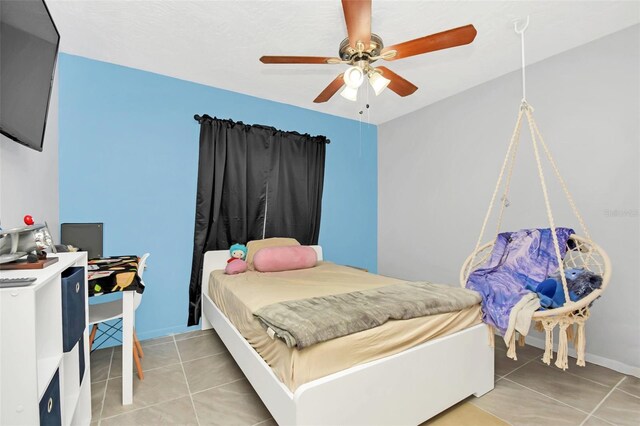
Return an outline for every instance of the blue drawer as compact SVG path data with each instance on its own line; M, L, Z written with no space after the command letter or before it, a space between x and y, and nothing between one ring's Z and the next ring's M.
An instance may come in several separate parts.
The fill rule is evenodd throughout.
M62 424L61 419L60 396L59 373L57 370L39 403L39 410L40 426L57 426Z
M68 352L72 350L81 337L86 327L85 316L85 286L84 277L85 275L83 267L70 267L61 273L62 297L62 315L63 337L63 348L64 352Z

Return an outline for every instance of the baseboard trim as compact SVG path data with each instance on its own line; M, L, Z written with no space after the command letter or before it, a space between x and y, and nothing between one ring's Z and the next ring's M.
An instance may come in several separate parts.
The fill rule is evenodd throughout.
M634 376L640 378L640 367L636 367L614 360L600 356L588 353L585 353L585 359L587 362L602 366L619 372L626 375ZM526 343L530 345L541 349L545 349L545 342L543 339L532 336L527 336ZM575 349L570 347L569 350L569 356L576 357L576 353ZM554 350L557 350L557 344L554 344Z

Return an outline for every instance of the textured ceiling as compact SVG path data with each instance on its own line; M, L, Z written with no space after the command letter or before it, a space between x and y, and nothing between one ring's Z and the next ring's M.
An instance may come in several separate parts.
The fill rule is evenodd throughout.
M513 19L530 15L531 23L527 32L527 63L533 63L640 22L640 1L503 1L499 2L405 1L373 0L372 29L389 45L471 23L478 29L478 35L471 45L427 54L383 64L420 87L413 95L403 98L388 90L377 97L363 85L358 103L350 102L337 95L325 104L314 104L312 100L346 65L264 65L257 59L262 55L290 55L335 56L340 42L347 36L340 1L144 1L46 0L61 35L61 48L64 52L140 69L345 117L356 119L368 95L370 107L368 120L375 125L387 121L517 69L520 63L520 44L511 24Z

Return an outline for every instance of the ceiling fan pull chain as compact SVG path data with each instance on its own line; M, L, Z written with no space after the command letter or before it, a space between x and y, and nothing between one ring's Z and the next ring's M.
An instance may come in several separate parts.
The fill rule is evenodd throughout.
M524 20L520 19L514 21L514 31L520 35L521 41L521 58L522 80L522 105L527 107L526 94L526 79L525 70L526 66L525 61L525 51L524 34L528 27L529 23L529 16L527 16L522 28L518 28L518 24L521 24Z
M366 101L367 119L367 124L370 124L370 116L369 99L370 87L368 84L366 87Z

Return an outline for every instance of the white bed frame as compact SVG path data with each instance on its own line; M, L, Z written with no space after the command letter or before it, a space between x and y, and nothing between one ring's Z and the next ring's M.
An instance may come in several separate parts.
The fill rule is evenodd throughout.
M202 330L213 327L275 420L280 425L416 425L430 418L472 394L478 397L494 388L494 355L489 343L487 327L480 324L448 336L429 341L400 353L350 368L304 384L292 392L277 378L270 367L243 337L213 302L208 293L209 276L211 271L224 268L229 255L227 250L206 252L204 258L202 288ZM322 261L322 249L318 245L313 247Z

